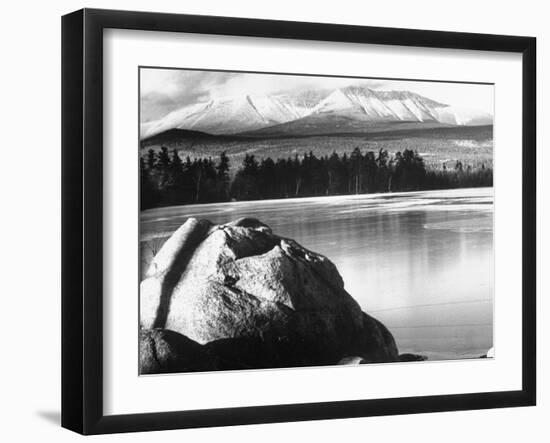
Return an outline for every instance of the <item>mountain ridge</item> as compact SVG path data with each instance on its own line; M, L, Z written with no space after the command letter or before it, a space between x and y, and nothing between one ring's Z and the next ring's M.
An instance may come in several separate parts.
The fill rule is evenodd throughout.
M269 95L261 94L246 94L215 99L182 107L159 120L143 123L141 127L141 138L145 139L170 129L184 129L218 135L252 134L256 131L264 131L264 135L270 134L269 129L289 125L285 131L298 135L303 131L310 131L320 127L323 132L358 131L369 132L369 128L378 125L397 123L468 126L493 124L492 116L481 111L451 106L407 90L376 90L365 87L352 85L342 88L319 90L308 90L297 93L289 93Z

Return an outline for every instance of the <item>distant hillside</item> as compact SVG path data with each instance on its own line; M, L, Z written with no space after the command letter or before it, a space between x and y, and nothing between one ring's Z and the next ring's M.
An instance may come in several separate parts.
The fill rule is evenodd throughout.
M425 122L403 121L396 122L386 121L362 121L348 117L342 116L329 116L322 114L315 114L294 121L240 134L256 137L310 136L311 135L360 134L369 134L375 136L385 133L394 133L398 131L424 131L427 129L457 127L454 125L443 124L438 122Z
M172 143L176 140L199 140L210 139L215 136L204 132L182 129L173 128L146 138L140 142L141 147L166 143Z
M289 130L283 130L292 126L292 124L275 126L256 131L230 135L216 135L203 132L180 129L171 129L144 139L140 143L140 148L167 146L173 148L178 148L187 145L231 143L264 143L269 140L310 138L315 136L348 137L370 140L409 138L449 138L483 140L493 140L493 125L475 126L453 126L431 123L422 124L409 122L372 125L369 132L351 131L340 131L329 128L318 128L324 132L307 134L295 134Z
M408 149L420 152L428 165L439 167L444 163L451 167L458 160L471 165L483 163L487 166L492 165L493 145L493 126L455 126L449 127L441 126L435 127L415 125L408 127L401 125L399 130L385 130L369 133L348 133L294 136L290 135L267 136L261 135L213 135L196 131L178 130L170 130L141 141L141 155L145 155L148 149L159 150L163 145L171 150L176 149L182 159L189 157L216 158L225 150L231 161L232 174L240 166L245 154L253 154L259 159L269 157L276 159L301 156L306 152L312 151L316 156L330 155L333 151L339 154L349 153L356 147L360 147L363 151L385 149L391 154Z

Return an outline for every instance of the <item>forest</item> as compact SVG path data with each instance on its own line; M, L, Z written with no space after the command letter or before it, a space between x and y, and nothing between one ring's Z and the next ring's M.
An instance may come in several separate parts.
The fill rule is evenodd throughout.
M363 152L357 147L350 153L315 156L312 151L294 157L273 159L269 157L258 159L254 154L247 154L234 175L230 174L230 158L222 151L217 158L181 158L176 150L169 151L165 146L157 151L150 149L145 156L140 157L140 200L141 210L163 206L248 200L255 200L408 191L493 186L493 170L485 165L474 167L458 161L449 169L444 163L440 169L426 168L423 158L415 151L406 149L391 155L385 150Z

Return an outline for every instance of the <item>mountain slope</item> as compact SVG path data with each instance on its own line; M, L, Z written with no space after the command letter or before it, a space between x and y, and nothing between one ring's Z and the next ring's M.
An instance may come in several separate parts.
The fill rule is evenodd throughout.
M255 95L244 95L240 96L217 99L204 103L187 106L172 112L162 119L143 124L141 137L148 137L172 128L186 129L207 132L214 134L229 134L266 127L298 119L310 113L312 106L312 101L302 97Z
M465 125L492 125L492 117L488 114L469 109L450 106L409 91L381 91L359 86L350 86L333 90L309 90L300 92L274 95L249 94L222 98L183 107L156 121L144 123L141 127L141 138L146 138L173 128L201 131L214 134L260 133L264 135L279 132L300 135L300 131L325 133L346 131L351 132L361 131L368 132L374 128L380 131L385 124L391 129L396 129L395 123L406 127L417 124L432 126Z
M447 107L447 105L437 102L408 91L375 91L367 88L353 87L348 87L335 91L317 105L313 110L312 114L335 114L365 121L437 121L436 114L439 109Z

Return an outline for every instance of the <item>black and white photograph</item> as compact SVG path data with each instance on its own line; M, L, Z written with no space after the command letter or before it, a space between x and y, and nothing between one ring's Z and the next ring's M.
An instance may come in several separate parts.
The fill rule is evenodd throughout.
M216 71L145 67L139 68L140 261L140 374L277 368L487 358L493 357L493 121L494 85L480 83Z
M550 112L550 29L544 3L528 0L516 5L468 0L453 5L434 0L379 2L252 1L248 0L187 2L132 0L31 2L6 2L2 32L2 109L4 161L1 174L2 202L2 409L1 442L73 443L93 435L93 443L182 443L267 443L372 441L379 443L545 442L550 414L550 386L541 375L550 371L550 325L544 314L550 307L550 252L550 155L543 156Z

